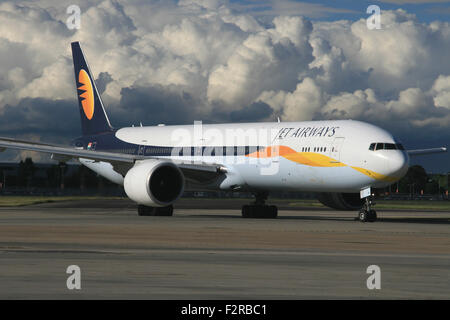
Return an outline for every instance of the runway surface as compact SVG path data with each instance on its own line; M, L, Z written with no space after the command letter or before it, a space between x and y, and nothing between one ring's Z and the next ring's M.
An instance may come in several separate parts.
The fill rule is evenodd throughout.
M450 212L396 211L378 210L379 221L375 223L354 222L355 212L342 212L325 209L298 208L289 206L287 202L280 202L279 218L275 220L241 219L239 208L246 200L182 200L177 205L174 217L138 217L136 211L136 206L127 200L63 202L12 208L0 208L0 299L233 299L450 299ZM70 275L65 272L69 265L78 265L81 270L81 290L68 290L65 283ZM365 271L370 264L381 268L381 290L368 290L366 283L369 274Z

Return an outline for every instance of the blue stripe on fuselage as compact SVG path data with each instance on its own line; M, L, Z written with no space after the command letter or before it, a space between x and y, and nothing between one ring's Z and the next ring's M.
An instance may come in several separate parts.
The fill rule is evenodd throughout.
M181 147L157 146L139 145L123 141L117 138L115 132L106 132L101 134L89 136L83 136L74 140L71 145L85 149L115 153L139 155L156 157L169 156L195 156L199 155L208 156L229 156L246 155L261 149L264 147L256 146L228 147L222 146L195 147L191 146Z

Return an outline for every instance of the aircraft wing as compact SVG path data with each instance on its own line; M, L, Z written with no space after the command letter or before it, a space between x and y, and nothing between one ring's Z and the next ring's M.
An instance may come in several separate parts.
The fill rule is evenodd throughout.
M407 150L408 155L412 156L421 155L431 154L438 153L442 153L447 152L447 148L445 147L441 147L439 148L421 149L411 150Z
M132 163L136 160L144 157L140 157L126 154L119 154L107 152L94 151L61 146L46 144L35 142L30 142L6 138L0 138L0 148L7 149L26 150L53 154L61 158L67 158L67 160L71 158L83 158L102 161L116 161Z
M138 155L124 154L83 149L47 144L36 142L32 142L0 137L0 151L7 149L24 150L48 153L52 154L52 159L62 161L67 161L73 158L76 159L82 158L98 161L108 162L112 164L115 170L124 175L134 164L136 160L157 159L165 161L170 161L176 164L184 174L186 178L200 183L212 180L227 171L223 166L216 164L208 164L200 162L175 160Z

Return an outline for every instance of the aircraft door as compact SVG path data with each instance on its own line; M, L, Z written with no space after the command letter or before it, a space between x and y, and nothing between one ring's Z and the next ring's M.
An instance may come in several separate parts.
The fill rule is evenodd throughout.
M330 157L340 162L340 154L343 143L345 139L344 137L336 137L333 142L330 149Z

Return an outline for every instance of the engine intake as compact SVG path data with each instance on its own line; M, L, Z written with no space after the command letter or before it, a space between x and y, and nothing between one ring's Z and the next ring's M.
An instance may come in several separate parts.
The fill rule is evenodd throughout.
M124 188L128 197L139 204L156 207L168 206L177 200L183 194L185 180L183 174L177 166L171 162L156 160L145 160L136 163L134 167L129 170L125 176L124 181Z

